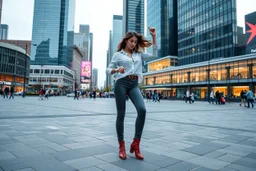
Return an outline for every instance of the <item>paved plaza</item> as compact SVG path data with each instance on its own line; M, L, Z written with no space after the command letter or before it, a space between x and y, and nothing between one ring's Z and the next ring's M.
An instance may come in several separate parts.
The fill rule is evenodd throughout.
M118 146L115 128L116 109L114 99L85 99L75 100L65 97L52 97L48 100L39 101L37 97L17 97L13 100L6 100L0 97L0 171L105 171L186 171L190 170L197 171L211 171L215 170L228 171L256 171L256 109L240 107L237 102L224 105L212 105L205 102L197 102L193 104L186 104L182 101L163 101L159 103L146 102L147 113L145 126L141 142L141 151L146 158L142 161L137 160L134 155L129 153L129 147L134 135L134 125L136 117L136 111L131 102L127 102L127 110L125 121L125 133L126 149L128 157L125 161L118 158Z

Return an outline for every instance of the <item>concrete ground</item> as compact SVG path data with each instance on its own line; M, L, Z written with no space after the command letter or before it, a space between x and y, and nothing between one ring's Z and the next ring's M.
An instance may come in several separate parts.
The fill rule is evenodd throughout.
M229 171L256 171L256 109L240 107L236 102L224 105L212 105L205 102L195 102L195 104L186 104L182 101L163 101L159 103L146 102L147 112L146 121L141 142L141 151L146 159L142 161L137 160L134 155L129 153L129 147L134 135L134 125L136 117L136 111L130 100L127 104L127 111L125 121L125 133L126 149L128 156L126 160L120 160L118 156L118 146L115 128L116 109L114 99L85 99L75 100L65 97L52 97L48 100L38 100L38 97L15 97L14 101L0 98L0 171L71 171L75 170L84 171L156 171L185 171L189 170L198 171L210 171L214 170Z

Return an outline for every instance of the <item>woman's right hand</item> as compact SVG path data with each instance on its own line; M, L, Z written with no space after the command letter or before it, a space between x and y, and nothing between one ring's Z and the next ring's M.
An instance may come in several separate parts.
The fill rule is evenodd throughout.
M125 68L122 66L117 69L118 71L119 72L123 74L125 72Z

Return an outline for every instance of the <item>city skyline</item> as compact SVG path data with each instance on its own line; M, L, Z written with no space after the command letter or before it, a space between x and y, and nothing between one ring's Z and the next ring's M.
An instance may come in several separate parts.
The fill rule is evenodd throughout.
M94 35L94 45L93 56L94 60L93 67L99 69L99 87L104 86L105 77L106 61L106 53L108 46L109 30L113 29L112 28L112 19L113 15L123 15L123 2L119 0L115 0L103 1L99 0L95 1L83 0L77 0L76 3L75 28L75 32L79 32L78 31L79 24L89 24L91 28L91 31ZM2 20L2 24L9 24L9 39L26 40L31 40L32 38L33 8L34 4L34 0L26 0L26 3L22 3L21 1L17 0L10 0L6 1L3 1ZM237 8L238 26L245 27L244 20L244 16L249 13L256 11L255 7L252 5L254 1L252 0L237 0ZM98 15L102 13L98 11L104 11L104 15ZM11 13L8 11L15 11L15 13ZM99 2L101 5L99 6ZM108 8L108 10L104 9Z

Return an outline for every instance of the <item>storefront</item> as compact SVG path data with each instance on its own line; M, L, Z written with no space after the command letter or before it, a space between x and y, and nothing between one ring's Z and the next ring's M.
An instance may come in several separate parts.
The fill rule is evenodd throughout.
M247 91L250 89L255 93L256 79L256 54L250 54L246 55L215 60L193 64L181 66L173 67L169 67L168 69L160 70L144 73L144 78L143 82L145 90L156 90L160 91L164 88L169 89L167 93L168 98L183 98L187 90L188 89L195 94L201 99L208 99L208 93L213 87L215 92L218 91L223 93L224 95L234 99L240 98L240 93L243 89Z
M21 48L14 45L9 44L0 42L0 87L2 91L6 88L4 87L9 87L13 86L15 92L19 92L24 90L24 85L26 89L28 86L29 75L30 61L30 57L27 55L25 50Z

